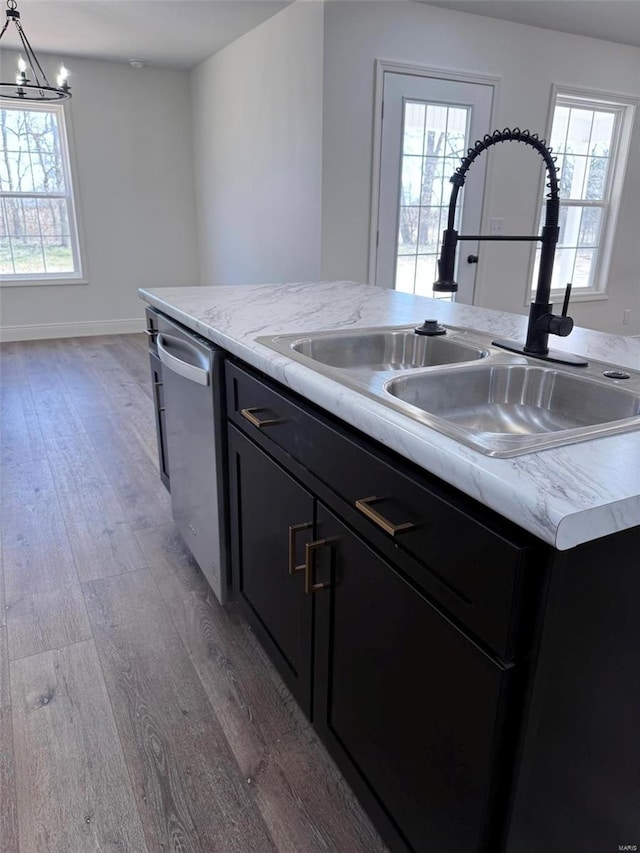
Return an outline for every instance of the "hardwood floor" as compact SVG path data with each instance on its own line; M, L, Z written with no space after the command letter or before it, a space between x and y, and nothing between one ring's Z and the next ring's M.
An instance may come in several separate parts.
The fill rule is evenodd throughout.
M173 526L169 497L159 479L146 341L141 335L0 344L0 853L188 853L383 853L387 850L235 607L220 607Z

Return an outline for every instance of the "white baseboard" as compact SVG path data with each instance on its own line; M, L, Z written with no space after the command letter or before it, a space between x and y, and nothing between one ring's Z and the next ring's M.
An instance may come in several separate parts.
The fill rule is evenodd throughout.
M98 321L88 321L69 323L61 323L0 327L0 342L7 342L102 335L123 334L141 332L145 329L145 318Z

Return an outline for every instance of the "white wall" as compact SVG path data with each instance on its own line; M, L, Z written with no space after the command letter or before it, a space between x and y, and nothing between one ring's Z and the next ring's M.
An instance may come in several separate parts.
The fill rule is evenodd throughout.
M545 136L552 82L640 97L640 49L456 12L416 3L388 2L365 3L344 1L326 4L324 44L324 89L322 215L322 278L367 280L371 189L375 59L381 59L501 77L493 127L524 126ZM622 334L640 333L640 240L637 235L640 218L640 118L638 114L609 281L609 299L605 302L575 303L571 312L578 324ZM483 231L490 217L504 217L511 233L533 233L539 202L540 159L522 146L503 146L485 156L496 157L488 176ZM529 248L528 244L482 244L475 304L525 314ZM622 326L624 308L633 308L632 324Z
M0 332L4 339L127 330L140 326L145 310L136 293L139 286L198 285L189 81L187 72L152 69L135 70L124 64L76 59L65 61L72 71L73 97L66 107L74 145L78 198L83 232L88 285L47 285L23 287L0 287ZM3 51L2 66L11 78L15 73L15 56ZM60 60L44 55L40 60L51 77L55 75Z
M318 280L320 272L320 244L323 4L314 2L293 4L195 68L192 74L195 160L199 253L203 284L229 284L292 280Z

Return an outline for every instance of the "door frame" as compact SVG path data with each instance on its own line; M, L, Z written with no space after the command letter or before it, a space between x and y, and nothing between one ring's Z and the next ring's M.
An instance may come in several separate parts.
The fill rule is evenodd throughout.
M498 104L502 79L500 76L471 73L453 69L425 66L379 59L375 59L374 111L373 142L370 218L369 254L367 280L373 284L376 279L378 236L378 225L381 173L383 104L384 75L386 72L418 76L450 81L483 85L492 87L493 93L491 112L491 127L494 122L494 117L498 112ZM489 158L486 168L485 184L482 191L482 232L485 225L485 192L493 177L493 158ZM476 280L476 293L478 289Z

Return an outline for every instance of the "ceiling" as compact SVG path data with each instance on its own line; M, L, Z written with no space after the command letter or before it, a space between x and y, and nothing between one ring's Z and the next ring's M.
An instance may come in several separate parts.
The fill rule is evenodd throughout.
M634 46L640 47L640 0L420 0L431 5L558 31L597 38Z
M81 57L128 61L133 58L150 65L184 69L191 68L287 6L291 0L280 2L273 0L18 0L18 8L26 35L37 53L52 53L62 58ZM12 25L2 40L2 47L18 47Z
M140 60L149 65L189 69L283 9L292 0L18 0L26 33L37 52L57 54L64 59L76 56L119 61ZM600 38L640 47L640 0L419 0L431 5L572 33ZM1 42L3 47L17 46L11 27Z

